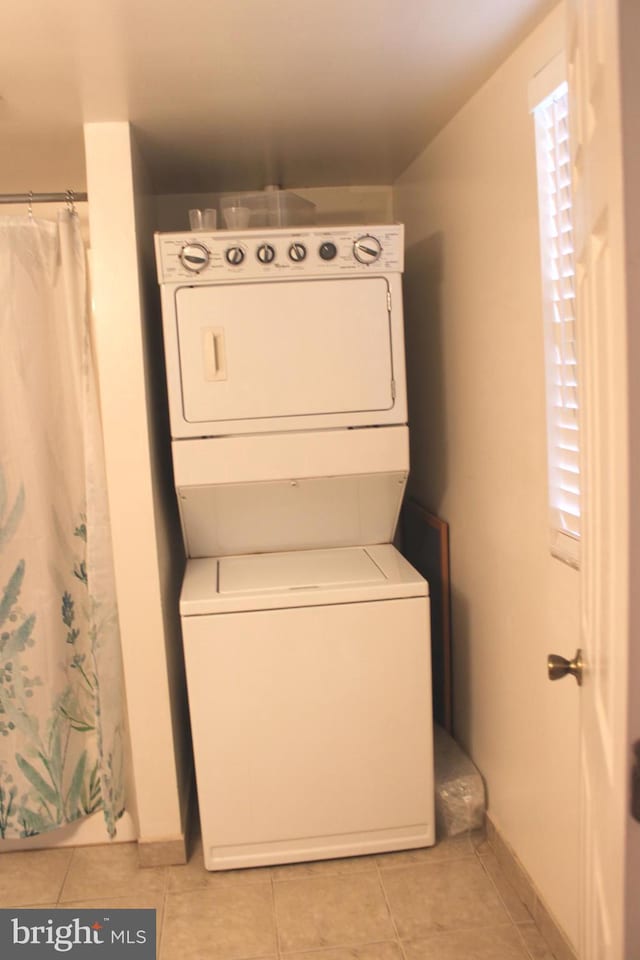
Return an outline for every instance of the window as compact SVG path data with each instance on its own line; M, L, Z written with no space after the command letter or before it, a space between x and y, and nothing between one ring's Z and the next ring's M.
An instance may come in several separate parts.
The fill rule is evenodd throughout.
M564 63L559 57L532 80L531 91L536 143L541 256L543 287L546 365L549 496L551 531L551 550L554 555L574 566L579 564L580 517L580 443L575 302L575 273L571 200L571 172L567 83L560 77Z

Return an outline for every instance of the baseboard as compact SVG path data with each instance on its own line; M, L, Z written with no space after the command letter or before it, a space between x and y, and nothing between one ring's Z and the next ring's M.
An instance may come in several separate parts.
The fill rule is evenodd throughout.
M494 854L503 872L528 910L553 954L556 960L578 960L573 947L541 897L529 875L510 846L502 836L491 819L490 815L486 813L486 839Z
M142 867L181 865L188 863L190 846L192 841L192 826L196 822L195 811L196 805L194 776L191 774L187 781L186 793L182 813L182 831L179 836L164 838L138 839L138 863Z
M185 835L181 833L179 837L149 840L138 840L138 862L141 867L150 867L180 865L187 863L187 844Z

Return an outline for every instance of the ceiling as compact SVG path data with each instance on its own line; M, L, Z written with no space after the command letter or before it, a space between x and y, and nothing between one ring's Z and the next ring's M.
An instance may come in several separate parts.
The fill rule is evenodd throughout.
M0 49L0 192L81 189L85 184L82 144L82 121L130 120L138 132L138 140L156 190L162 193L261 188L269 182L287 187L391 183L530 29L556 4L554 0L253 0L24 0L4 5Z

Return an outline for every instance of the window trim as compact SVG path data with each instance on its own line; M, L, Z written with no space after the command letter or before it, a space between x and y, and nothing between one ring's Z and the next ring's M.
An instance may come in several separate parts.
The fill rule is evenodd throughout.
M554 307L554 287L557 293L558 278L552 276L549 268L549 247L550 235L546 227L544 209L549 197L548 188L542 164L536 111L543 110L566 93L567 77L566 60L563 53L559 53L531 79L529 86L529 108L535 127L536 162L538 183L538 200L545 348L545 375L546 391L548 496L550 533L550 551L553 556L575 568L580 567L580 550L579 527L577 536L563 528L562 517L567 514L555 501L554 493L560 488L556 480L558 467L558 457L557 424L552 415L554 400L553 392L558 388L551 374L558 367L554 355ZM577 498L582 499L583 493L578 480ZM575 263L573 277L575 282Z

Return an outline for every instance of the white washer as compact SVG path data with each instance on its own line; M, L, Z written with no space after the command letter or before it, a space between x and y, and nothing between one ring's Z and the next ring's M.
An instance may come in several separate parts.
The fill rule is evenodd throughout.
M174 476L188 561L180 602L197 781L206 867L220 869L424 846L434 842L429 602L427 584L391 545L409 470L401 285L404 233L400 225L155 236L161 286Z
M337 857L427 846L434 842L430 662L427 584L391 545L190 560L182 592L181 609L205 864L211 870Z

